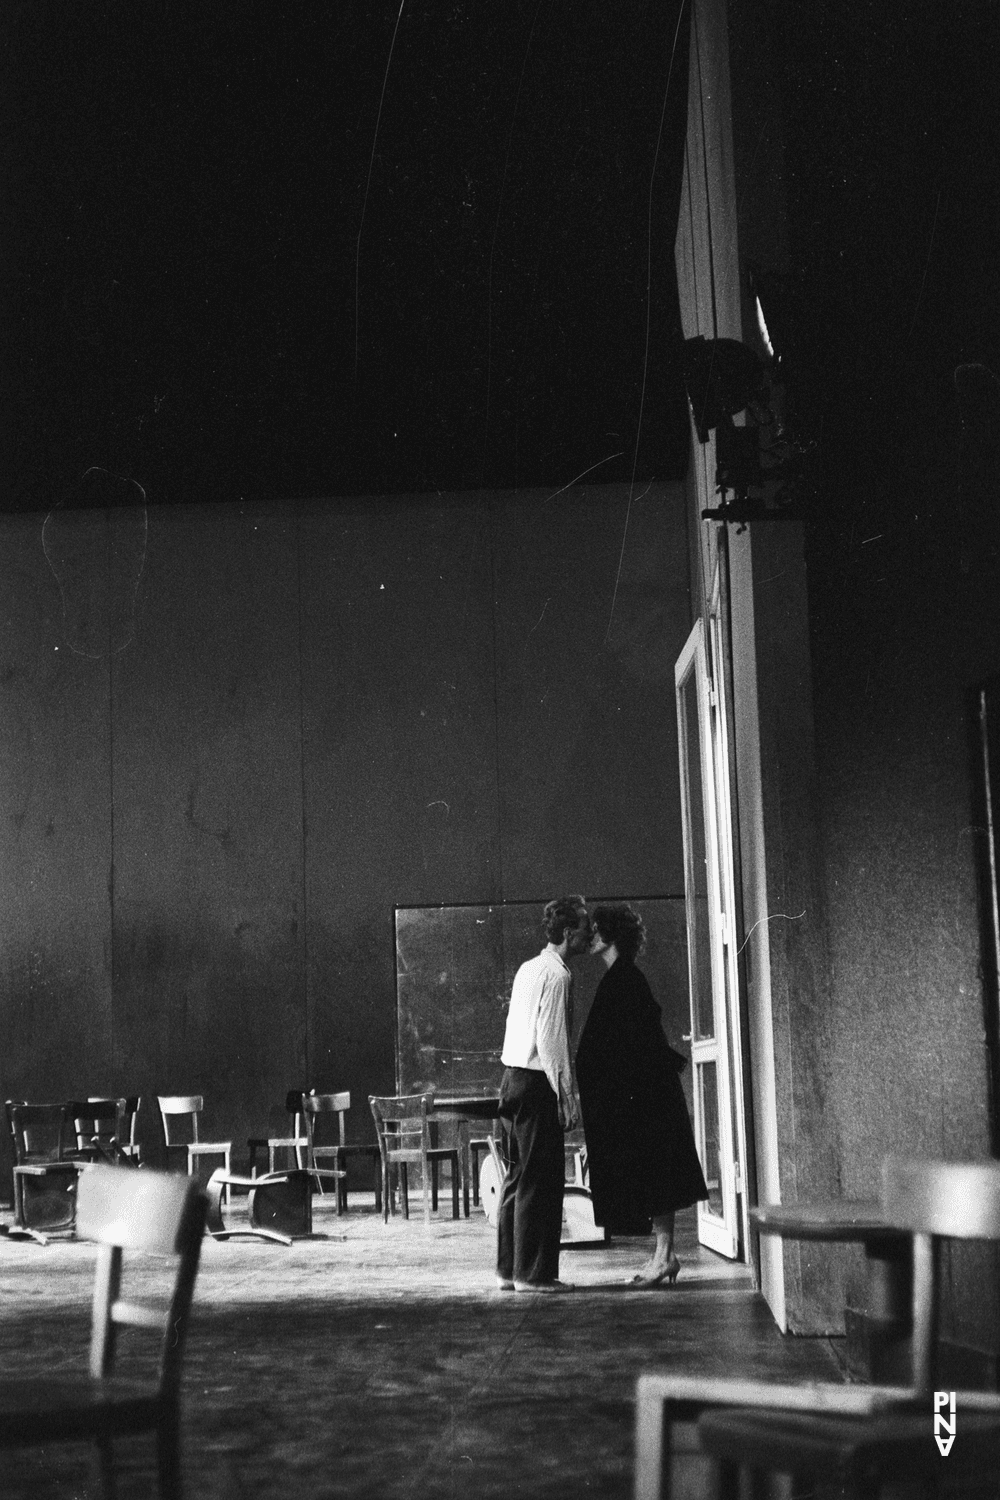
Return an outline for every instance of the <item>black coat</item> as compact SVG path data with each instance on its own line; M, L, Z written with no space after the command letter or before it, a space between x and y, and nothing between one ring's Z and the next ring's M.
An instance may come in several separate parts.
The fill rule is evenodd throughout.
M632 963L619 955L600 982L577 1051L576 1064L595 1220L612 1234L635 1235L649 1233L652 1217L693 1204L709 1195L698 1157L678 1069L685 1060L671 1048L662 1029L661 1014L644 974Z

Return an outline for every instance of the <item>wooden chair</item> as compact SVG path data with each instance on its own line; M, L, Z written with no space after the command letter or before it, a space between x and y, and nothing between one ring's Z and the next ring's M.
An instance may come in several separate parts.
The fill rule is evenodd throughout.
M491 1121L488 1133L470 1136L468 1141L472 1184L472 1203L480 1207L480 1157L489 1158L499 1139L499 1120Z
M228 1174L217 1168L210 1177L206 1190L208 1200L206 1230L213 1238L252 1237L288 1245L296 1238L310 1237L312 1233L311 1201L313 1186L312 1173L297 1168L286 1172L247 1177ZM223 1192L233 1186L248 1188L247 1222L227 1223L223 1215L222 1202Z
M301 1097L307 1141L307 1166L322 1195L324 1188L324 1179L333 1181L336 1185L336 1213L341 1214L344 1208L343 1183L346 1177L346 1167L340 1165L345 1133L344 1114L350 1107L351 1097L349 1092L321 1094L311 1091ZM321 1128L318 1123L321 1116L337 1116L337 1140L325 1143L319 1139ZM331 1160L335 1163L333 1167L320 1167L320 1160Z
M935 1393L938 1382L937 1358L941 1247L943 1239L1000 1240L1000 1163L950 1163L888 1159L883 1165L882 1211L887 1221L913 1235L912 1382L890 1411L836 1417L776 1410L721 1409L704 1415L697 1426L701 1446L719 1465L720 1494L736 1496L742 1468L756 1476L772 1472L792 1474L796 1496L814 1495L817 1482L869 1500L891 1481L916 1480L924 1493L936 1494L946 1480L949 1494L966 1492L957 1486L1000 1473L1000 1394L977 1392L946 1392L940 1408L955 1440L944 1454L935 1441ZM949 1429L939 1428L943 1440Z
M351 1105L351 1094L347 1091L330 1094L318 1094L314 1089L302 1097L308 1147L309 1165L315 1172L317 1157L333 1158L337 1171L338 1213L348 1209L347 1166L351 1156L364 1156L372 1162L374 1170L375 1205L377 1211L381 1209L381 1157L378 1143L346 1142L345 1116ZM318 1138L322 1128L322 1116L330 1114L337 1115L337 1140L330 1142L321 1142ZM322 1175L316 1179L322 1193L323 1189Z
M79 1167L71 1158L72 1124L69 1105L62 1103L33 1103L7 1100L5 1106L14 1149L15 1162L13 1173L15 1219L10 1234L30 1238L44 1246L53 1235L72 1237L74 1229L76 1195Z
M906 1444L922 1433L921 1476L933 1468L932 1392L934 1387L940 1237L1000 1238L1000 1164L952 1165L889 1160L885 1163L882 1208L884 1220L913 1235L912 1329L913 1369L910 1385L770 1384L753 1380L648 1373L637 1384L635 1500L660 1500L669 1495L673 1424L698 1422L699 1451L721 1461L720 1482L723 1494L732 1494L738 1482L736 1448L745 1436L747 1467L766 1467L765 1456L790 1461L801 1475L810 1472L798 1440L812 1431L825 1477L832 1480L838 1464L850 1476L850 1432L857 1438L855 1479L861 1483L860 1494L877 1493L877 1486L865 1490L862 1470L868 1467L873 1443L902 1464ZM993 1440L981 1430L1000 1419L1000 1398L991 1393L957 1392L959 1420L969 1437L969 1451L986 1451ZM948 1460L949 1476L959 1473L952 1460L959 1450L958 1442ZM771 1432L768 1449L758 1423ZM893 1450L892 1432L905 1436ZM796 1485L796 1496L812 1492ZM780 1433L789 1434L783 1448ZM905 1477L905 1467L892 1470Z
M162 1121L165 1145L169 1149L184 1149L187 1154L187 1175L196 1175L198 1160L204 1156L221 1155L224 1159L224 1169L227 1174L231 1171L231 1141L204 1142L199 1139L198 1116L203 1108L203 1096L158 1096L158 1104ZM189 1121L185 1133L188 1138L182 1141L170 1138L175 1125L184 1130L178 1123L185 1118Z
M99 1451L104 1496L111 1500L115 1493L112 1442L116 1436L146 1431L155 1432L160 1493L167 1500L180 1500L179 1395L185 1336L203 1234L205 1199L195 1183L173 1174L144 1170L133 1172L96 1164L81 1171L77 1199L78 1235L99 1243L93 1303L89 1374L67 1375L63 1348L54 1349L52 1374L22 1378L0 1377L0 1449L50 1444L57 1441L95 1442ZM172 1257L175 1263L167 1302L155 1307L120 1298L124 1250ZM115 1370L119 1329L126 1325L160 1336L159 1364L156 1380L121 1378Z
M137 1165L137 1161L125 1147L122 1138L126 1099L89 1096L87 1100L71 1101L68 1107L76 1137L76 1147L73 1153L74 1159L116 1165L124 1164Z
M433 1106L433 1095L427 1093L409 1096L368 1096L376 1128L381 1156L383 1220L388 1223L389 1213L395 1211L391 1183L391 1168L398 1169L403 1217L409 1218L408 1189L408 1166L417 1164L421 1165L425 1224L429 1225L431 1206L437 1208L437 1168L442 1161L450 1166L451 1175L453 1218L459 1219L460 1153L456 1147L436 1147L432 1142L430 1117Z
M306 1154L309 1144L304 1125L302 1101L304 1090L288 1091L285 1101L285 1109L292 1122L292 1134L276 1137L253 1137L248 1139L250 1175L256 1176L256 1157L258 1150L266 1150L268 1157L268 1174L274 1174L278 1168L277 1156L282 1150L294 1157L294 1167L302 1171L306 1166Z
M119 1102L121 1106L119 1125L119 1151L136 1165L141 1165L141 1148L136 1139L137 1119L141 1104L141 1096L126 1096Z

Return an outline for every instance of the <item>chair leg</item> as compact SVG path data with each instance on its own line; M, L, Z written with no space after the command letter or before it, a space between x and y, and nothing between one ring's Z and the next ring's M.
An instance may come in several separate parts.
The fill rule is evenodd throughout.
M460 1176L459 1165L459 1159L457 1155L451 1162L452 1192L453 1219L457 1220L460 1216L459 1201L459 1180Z
M717 1484L716 1493L719 1500L739 1500L740 1490L740 1465L728 1460L720 1460L717 1465Z
M182 1483L180 1457L179 1414L175 1412L163 1418L157 1428L156 1433L157 1463L161 1500L182 1500Z
M384 1223L388 1223L390 1208L392 1201L392 1193L390 1181L388 1164L380 1161L379 1179L381 1187L381 1205Z
M402 1211L404 1219L408 1220L409 1216L408 1189L408 1166L404 1163L400 1163L398 1168L400 1180L400 1190Z
M436 1212L438 1208L438 1165L437 1161L430 1162L431 1186L431 1206L433 1211Z
M662 1401L643 1390L641 1379L636 1399L635 1418L635 1500L669 1500L672 1428Z
M98 1455L102 1500L116 1500L117 1488L114 1466L113 1447L111 1439L105 1437L96 1440Z

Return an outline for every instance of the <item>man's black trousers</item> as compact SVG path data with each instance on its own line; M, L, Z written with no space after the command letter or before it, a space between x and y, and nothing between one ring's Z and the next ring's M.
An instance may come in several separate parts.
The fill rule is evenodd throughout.
M557 1098L544 1072L516 1067L506 1069L501 1082L499 1112L502 1119L509 1165L499 1204L497 1274L502 1278L534 1283L558 1279L565 1171L564 1132L560 1122Z

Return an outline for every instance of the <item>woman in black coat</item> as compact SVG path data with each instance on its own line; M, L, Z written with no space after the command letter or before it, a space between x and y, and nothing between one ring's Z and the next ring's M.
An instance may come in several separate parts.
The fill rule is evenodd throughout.
M681 1267L674 1251L674 1212L708 1196L679 1075L687 1060L670 1046L662 1029L660 1011L644 974L634 964L644 939L643 920L628 905L599 905L592 914L594 936L590 952L599 953L608 968L598 987L577 1051L576 1064L595 1221L614 1235L656 1234L655 1248L633 1281L646 1287L675 1281Z

